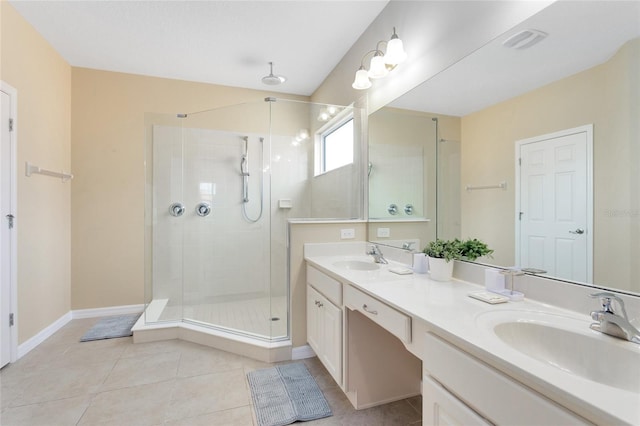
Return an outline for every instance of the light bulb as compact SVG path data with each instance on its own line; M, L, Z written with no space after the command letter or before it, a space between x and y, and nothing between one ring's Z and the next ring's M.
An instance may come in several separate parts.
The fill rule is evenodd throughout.
M325 110L324 110L320 112L318 119L320 121L327 121L330 117L329 113Z
M395 38L391 37L393 38L387 43L387 49L386 53L384 57L384 61L386 64L395 65L402 63L406 59L407 55L403 48L403 44L402 40L398 38L394 33Z
M367 71L362 65L359 70L356 72L355 79L352 85L353 88L359 90L364 90L370 88L372 84L369 79Z
M368 77L376 79L385 77L389 72L386 67L384 58L381 53L377 53L371 60L370 64L370 68L368 73Z
M309 131L306 129L300 129L297 134L296 139L299 139L300 141L305 140L309 138Z

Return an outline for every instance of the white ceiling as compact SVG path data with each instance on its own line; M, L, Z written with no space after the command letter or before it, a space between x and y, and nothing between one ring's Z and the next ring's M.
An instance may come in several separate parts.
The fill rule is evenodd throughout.
M585 70L608 60L626 41L640 36L640 0L625 1L560 1L552 4L534 16L393 102L393 107L458 116L463 116ZM536 29L549 33L548 37L538 44L526 50L507 49L501 45L504 40L524 29Z
M13 6L61 55L72 66L169 78L310 96L340 61L345 54L390 0L333 1L329 0L281 1L129 1L34 1L10 0ZM274 73L286 76L289 80L281 86L266 86L259 80L269 72L268 61L274 61Z

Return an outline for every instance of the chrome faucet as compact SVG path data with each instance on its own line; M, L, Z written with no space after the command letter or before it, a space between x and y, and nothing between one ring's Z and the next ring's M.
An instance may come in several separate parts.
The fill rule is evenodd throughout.
M384 258L383 254L377 245L373 244L370 248L365 254L370 255L374 257L374 261L375 263L384 264L388 264L388 261Z
M590 324L591 329L616 337L640 344L640 330L636 329L629 321L624 304L623 300L619 297L611 293L606 292L602 292L589 295L593 298L600 298L602 310L590 312L592 319L598 322ZM622 316L613 311L612 304L614 300L619 304L621 310Z
M412 241L407 241L409 242L404 242L402 246L402 249L410 251L412 251L414 250L412 246L416 243Z

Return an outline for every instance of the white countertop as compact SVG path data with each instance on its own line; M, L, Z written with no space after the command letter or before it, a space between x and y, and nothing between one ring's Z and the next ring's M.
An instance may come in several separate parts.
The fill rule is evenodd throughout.
M640 345L607 336L589 329L590 317L542 303L528 300L507 303L492 305L468 297L469 292L484 290L481 286L462 281L440 282L431 280L427 274L399 275L389 272L387 267L373 271L361 271L338 268L332 264L348 257L372 262L371 257L363 256L364 252L357 243L351 243L352 251L346 246L338 251L305 249L305 261L339 280L363 291L412 317L414 321L424 321L429 329L446 340L583 417L598 424L626 424L640 425L640 393L626 391L589 380L530 357L514 349L501 341L482 323L486 313L499 312L516 317L521 313L542 312L565 318L575 324L584 323L585 333L593 333L593 338L602 340L608 344L622 345L626 348L637 353L640 361ZM602 361L606 368L607 359Z

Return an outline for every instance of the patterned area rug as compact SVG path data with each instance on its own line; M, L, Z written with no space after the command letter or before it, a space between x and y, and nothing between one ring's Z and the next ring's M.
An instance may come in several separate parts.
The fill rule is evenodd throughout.
M81 342L115 338L131 336L132 332L131 329L141 315L140 313L128 315L107 317L101 319L90 329L84 334L80 340Z
M285 426L297 421L308 421L331 416L332 412L321 390L303 363L289 363L265 369L252 371L247 374L255 409L258 426Z

